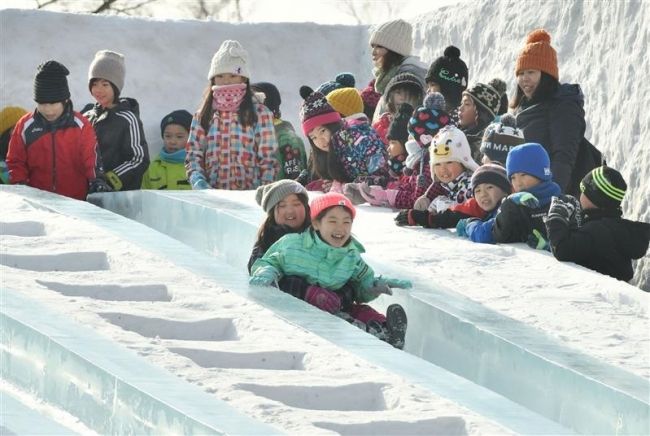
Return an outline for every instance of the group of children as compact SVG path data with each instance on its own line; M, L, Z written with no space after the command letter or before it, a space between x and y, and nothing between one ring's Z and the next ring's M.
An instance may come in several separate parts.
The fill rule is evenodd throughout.
M39 66L34 81L35 112L26 113L18 108L6 108L0 119L3 144L9 141L3 182L23 184L84 200L88 193L140 189L257 189L257 200L267 214L248 264L252 284L274 285L330 313L336 313L399 348L403 347L407 315L399 305L390 305L385 316L365 304L394 287L410 287L409 281L375 277L373 270L362 260L363 246L350 234L356 205L363 203L398 209L396 225L455 229L458 236L485 243L527 242L532 247L549 250L560 260L575 262L625 281L632 279L631 260L645 255L650 237L650 224L622 220L620 205L627 187L618 171L601 165L574 181L577 155L584 142L584 115L582 93L577 85L559 85L556 53L545 30L532 31L516 61L517 92L509 108L503 79L468 84L468 69L456 47L450 46L427 68L413 55L410 23L395 19L376 28L370 38L375 78L360 92L351 73L343 73L316 88L301 86L301 130L310 146L309 160L302 139L288 122L281 120L281 95L270 82L251 83L247 51L235 40L224 41L210 63L205 92L195 115L180 109L164 116L160 125L164 148L151 163L136 99L121 97L125 79L124 55L106 49L97 52L89 67L88 90L96 102L81 113L72 110L66 67L52 59ZM326 193L308 201L308 190Z

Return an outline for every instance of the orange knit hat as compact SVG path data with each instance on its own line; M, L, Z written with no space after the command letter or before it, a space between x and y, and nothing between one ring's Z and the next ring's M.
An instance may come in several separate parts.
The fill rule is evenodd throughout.
M550 45L551 39L550 35L543 29L537 29L528 34L525 46L520 53L517 59L515 70L515 75L521 71L527 69L531 69L540 70L559 80L559 75L556 52L554 48Z

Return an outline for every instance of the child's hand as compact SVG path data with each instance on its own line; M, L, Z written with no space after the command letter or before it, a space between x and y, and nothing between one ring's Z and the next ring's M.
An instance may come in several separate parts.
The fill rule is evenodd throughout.
M387 285L392 288L408 289L412 287L412 283L410 280L406 280L391 278L385 278L379 277L375 282L375 284L382 283Z
M576 211L580 210L579 201L574 197L566 195L561 198L554 196L552 198L547 217L547 221L555 220L559 220L563 222L568 226L572 220L578 224L579 221L576 216Z
M368 288L367 292L374 298L375 298L381 295L381 294L392 295L392 291L390 287L385 283L383 283L379 281L375 281L375 285L369 288Z
M249 284L256 286L267 286L271 285L274 281L274 278L263 275L252 275L249 280Z
M310 285L307 289L304 296L305 301L321 309L330 313L334 313L341 310L341 299L336 293L315 285Z
M468 222L468 218L463 218L465 219L461 219L457 222L456 229L456 236L461 237L467 237L466 227Z
M518 192L507 196L511 201L518 205L522 205L534 209L539 207L539 200L532 194L528 192Z
M541 250L552 251L548 242L541 233L537 229L533 229L533 231L528 237L527 241L527 245L532 248Z

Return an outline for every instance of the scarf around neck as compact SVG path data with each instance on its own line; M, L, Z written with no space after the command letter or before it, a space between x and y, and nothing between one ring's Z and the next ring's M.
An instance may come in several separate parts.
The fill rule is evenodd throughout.
M224 85L218 86L219 85L212 86L213 98L212 107L214 110L231 112L238 109L246 93L247 86L244 82L239 84Z
M375 89L378 93L383 95L387 85L393 77L397 74L400 65L395 65L387 71L385 71L379 68L376 68L373 70L373 74L376 78L375 85Z
M185 161L186 153L186 149L180 149L173 152L168 152L163 148L160 152L160 156L161 160L171 163L182 163Z

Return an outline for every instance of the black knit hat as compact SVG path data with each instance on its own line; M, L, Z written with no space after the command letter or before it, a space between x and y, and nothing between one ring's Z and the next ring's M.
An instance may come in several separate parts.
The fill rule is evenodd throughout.
M407 103L401 104L398 112L391 122L388 129L387 137L388 141L393 140L399 141L403 146L408 138L408 132L407 127L414 110L412 106Z
M477 186L484 183L488 183L496 186L502 189L506 194L510 194L512 189L510 182L507 176L506 169L500 165L489 163L480 166L472 175L471 182L472 189L476 189Z
M34 79L33 94L34 101L38 103L52 103L63 102L70 98L70 93L66 76L69 75L69 71L65 66L58 62L53 60L49 60L38 66L38 71Z
M487 84L481 83L476 83L462 93L467 94L471 96L477 107L481 107L486 110L490 117L494 119L500 107L501 100L501 96L505 91L505 83L499 79L494 79ZM495 85L500 89L495 89ZM500 87L501 83L504 87Z
M595 205L600 208L613 209L619 209L628 186L619 171L606 166L602 166L594 169L583 178L580 184L580 191Z
M264 104L278 119L280 115L280 111L281 97L279 91L275 85L271 83L267 82L259 82L251 84L252 90L258 92L264 93L265 97L263 105Z
M394 76L388 83L384 91L383 95L388 98L390 92L395 89L404 87L408 89L415 94L424 95L424 88L420 78L418 78L415 74L406 72L407 73L400 73Z
M171 124L176 124L181 126L189 132L190 130L192 119L192 114L185 110L176 110L164 116L162 120L160 125L161 129L161 136L164 135L164 131L167 126Z
M439 85L449 107L459 107L462 96L462 92L468 87L468 69L466 64L460 57L461 52L456 46L449 46L444 50L444 54L433 62L430 67L425 78L427 83L433 82Z

